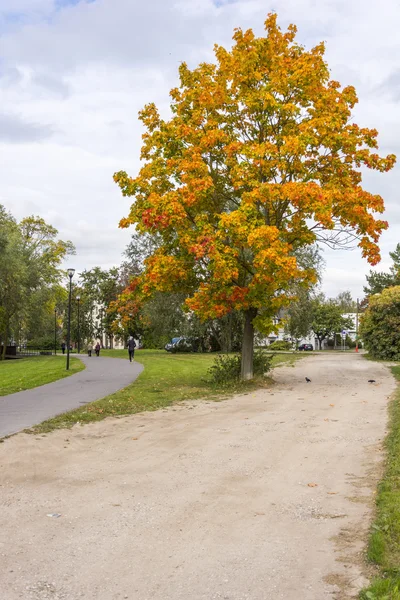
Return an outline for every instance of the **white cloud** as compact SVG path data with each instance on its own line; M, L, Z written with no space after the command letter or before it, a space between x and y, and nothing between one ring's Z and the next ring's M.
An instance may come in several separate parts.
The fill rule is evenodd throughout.
M183 60L194 66L201 61L213 59L213 42L230 46L233 27L252 27L260 35L268 11L277 10L282 29L294 21L298 27L298 41L309 47L325 39L327 43L327 58L333 77L343 83L356 85L360 100L354 112L354 119L364 126L376 127L380 132L381 152L398 152L400 128L398 105L400 81L397 59L400 43L398 32L400 9L396 0L384 0L379 5L371 0L148 0L95 0L91 2L66 0L2 0L0 8L2 59L0 63L1 114L11 115L0 132L0 200L18 217L38 212L58 227L63 237L72 239L79 253L73 259L78 269L117 264L130 233L117 228L118 220L127 214L130 202L122 196L111 178L115 170L124 169L134 175L139 163L141 127L137 119L138 110L148 101L154 101L165 113L168 109L168 90L176 84L178 64ZM323 287L332 295L349 287L356 296L361 296L365 273L370 269L357 250L353 252L326 252L327 268ZM386 216L392 226L382 237L383 263L379 269L389 266L388 254L400 239L400 211L397 196L399 185L399 167L384 175L366 172L363 184L373 192L383 194L388 208Z

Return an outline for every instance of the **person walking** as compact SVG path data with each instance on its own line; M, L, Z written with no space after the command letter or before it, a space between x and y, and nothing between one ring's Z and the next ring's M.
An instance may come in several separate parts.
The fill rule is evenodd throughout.
M136 347L136 343L133 337L131 335L128 340L128 344L127 345L128 347L129 359L131 363L134 358L134 351Z
M98 341L95 346L95 352L97 357L99 357L100 351L100 344Z
M66 343L64 342L61 343L62 354L65 354L66 347Z
M93 348L93 344L92 341L89 341L87 347L88 357L91 357Z

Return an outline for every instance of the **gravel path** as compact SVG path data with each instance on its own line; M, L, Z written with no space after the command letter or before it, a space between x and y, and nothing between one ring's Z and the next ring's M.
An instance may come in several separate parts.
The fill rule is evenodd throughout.
M144 367L136 362L131 363L127 360L114 358L79 355L78 356L86 365L85 370L60 380L33 389L15 393L7 396L0 397L0 438L15 433L59 414L79 407L87 403L104 397L128 385L135 380Z
M3 600L214 600L306 600L345 599L354 597L364 582L362 554L370 521L373 493L381 467L381 452L387 417L387 399L396 386L386 366L365 360L360 355L309 356L293 366L275 369L276 386L217 403L207 402L190 403L155 412L106 421L38 437L19 434L0 444L0 587ZM376 384L367 384L369 378L376 379Z

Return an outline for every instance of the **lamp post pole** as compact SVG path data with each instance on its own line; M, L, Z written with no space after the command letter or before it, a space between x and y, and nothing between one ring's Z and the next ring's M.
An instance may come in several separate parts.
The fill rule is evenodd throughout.
M75 269L68 269L69 285L69 295L68 312L67 335L67 357L66 370L69 370L69 365L70 359L69 361L70 347L70 337L71 315L71 309L72 287L72 278L75 272Z
M77 301L77 305L78 309L77 313L78 325L78 330L77 328L78 334L78 338L77 342L78 350L78 355L80 352L80 299L81 299L79 295L76 297Z
M57 353L57 309L55 306L54 313L55 320L54 323L54 344L55 356Z
M357 297L357 303L356 322L356 345L355 352L357 353L359 349L358 344L359 344L358 335L359 317L359 300Z

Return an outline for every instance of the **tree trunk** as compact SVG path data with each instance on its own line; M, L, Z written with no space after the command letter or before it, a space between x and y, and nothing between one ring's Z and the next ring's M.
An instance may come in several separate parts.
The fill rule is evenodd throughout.
M253 364L254 342L254 333L253 320L257 314L257 309L251 308L245 311L245 321L243 333L241 363L241 380L251 380L253 377Z

